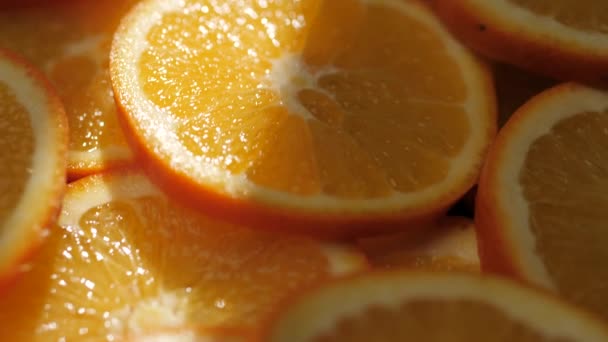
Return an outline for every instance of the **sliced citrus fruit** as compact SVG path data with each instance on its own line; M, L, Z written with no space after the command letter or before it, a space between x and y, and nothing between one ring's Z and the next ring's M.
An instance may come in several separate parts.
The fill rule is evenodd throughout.
M521 287L509 281L472 275L451 273L428 273L386 272L368 273L326 284L291 301L268 327L262 341L270 342L339 341L361 342L368 341L570 341L607 341L608 331L599 320L546 294Z
M52 223L58 213L62 195L65 187L67 139L68 134L67 121L62 104L51 88L48 82L38 71L7 51L0 49L0 284L14 273L20 261L39 244L48 225Z
M0 341L117 340L152 336L159 331L187 327L232 329L255 329L260 319L280 300L296 288L365 268L367 264L364 257L350 247L325 244L301 237L259 231L214 221L195 212L174 205L139 173L134 171L116 171L108 174L90 176L69 185L58 226L52 232L38 257L22 268L29 269L21 277L17 286L0 298L0 321L11 329L0 329Z
M520 108L503 128L490 152L480 181L476 215L476 226L480 243L480 256L483 269L511 275L536 285L555 290L563 296L608 318L608 289L605 285L608 281L608 251L605 247L608 242L608 214L605 209L608 204L607 188L608 166L608 93L568 82L543 92Z
M111 57L112 80L128 136L152 178L177 197L214 214L254 222L291 222L290 229L297 229L296 221L306 228L349 225L351 229L334 228L331 234L352 234L355 225L370 230L380 230L379 221L403 221L436 215L458 199L475 182L484 151L495 130L495 105L492 82L486 68L448 34L425 6L415 1L388 0L376 1L343 0L329 1L243 1L232 3L202 0L159 0L142 2L124 19L115 37Z
M0 11L0 45L21 53L29 59L45 73L56 87L65 106L70 126L70 137L68 171L71 179L115 166L127 164L131 159L131 153L116 119L116 109L109 77L108 64L111 38L121 16L136 0L110 1L83 0L73 1L40 1L40 5L14 8Z
M406 232L402 232L361 239L357 241L374 266L392 268L400 267L405 268L423 270L449 271L454 270L479 272L479 262L474 225L471 219L460 217L447 217L434 224L422 226L410 229Z
M592 0L573 1L569 0L554 0L550 1L536 0L435 0L437 9L440 16L458 37L480 52L495 59L565 80L583 80L608 84L608 2Z

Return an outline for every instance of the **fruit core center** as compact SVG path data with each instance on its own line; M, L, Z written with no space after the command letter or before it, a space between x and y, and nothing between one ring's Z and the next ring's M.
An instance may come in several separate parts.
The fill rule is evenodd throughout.
M286 107L291 114L300 116L306 119L312 119L316 117L303 105L299 99L299 93L305 89L313 89L320 92L322 91L317 85L317 81L321 75L327 72L327 70L321 70L313 73L303 60L301 55L297 54L287 54L273 61L271 70L268 77L273 89L279 94L280 101L279 105Z
M187 321L185 302L179 298L175 294L165 293L156 297L143 300L134 305L130 305L122 309L114 315L118 321L125 323L121 326L114 326L129 336L146 336L150 331L154 331L160 328L178 328L184 326Z

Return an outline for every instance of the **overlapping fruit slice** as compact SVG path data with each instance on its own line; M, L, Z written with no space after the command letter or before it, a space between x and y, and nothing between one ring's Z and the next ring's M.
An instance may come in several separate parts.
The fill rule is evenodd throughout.
M67 119L63 108L57 96L40 73L11 53L0 48L0 286L17 271L17 266L40 242L45 230L56 218L65 186L67 138Z
M38 1L36 5L14 7L0 11L0 47L6 47L19 52L25 56L44 72L56 87L65 106L70 126L70 137L68 171L71 177L74 178L111 167L128 163L131 159L131 153L116 120L116 109L109 77L108 64L111 38L120 18L136 0L109 1L83 0L63 0L59 1Z
M495 130L495 108L493 86L485 67L447 33L424 5L415 1L388 0L378 1L340 0L268 1L158 0L142 3L127 16L115 37L111 59L112 80L130 141L137 150L151 176L168 191L217 215L250 221L301 222L305 228L329 226L323 233L338 235L353 234L355 225L365 230L380 230L382 222L411 220L435 216L459 198L475 182L484 152ZM348 224L349 229L334 228Z
M312 341L319 342L342 341L358 342L377 341L422 341L433 342L456 341L604 341L608 339L608 330L603 323L590 315L543 293L524 288L504 280L452 273L411 273L402 272L369 273L331 283L320 287L296 299L283 309L269 325L260 341L271 342L299 342Z
M165 335L192 336L205 333L211 337L233 336L235 332L255 330L258 323L277 301L294 289L364 268L366 263L362 255L344 246L328 245L301 237L261 232L212 220L193 211L174 205L139 173L134 171L117 171L109 174L91 176L70 184L58 225L51 233L42 251L35 260L22 268L27 269L18 284L0 298L0 320L8 329L0 329L0 341L46 341L150 339Z
M564 80L581 80L608 84L608 20L608 2L592 0L548 0L435 0L439 15L458 37L477 50L496 60L512 64Z
M533 284L554 290L564 297L608 318L608 268L605 264L608 260L608 213L606 209L608 203L608 92L570 83L555 87L540 94L521 107L503 128L491 150L480 181L476 217L482 266L486 270L510 275Z
M396 233L361 239L357 241L374 266L386 268L404 268L422 270L447 271L464 271L479 272L479 260L477 250L476 236L472 220L462 217L447 217L431 225L424 225L410 229L406 232Z

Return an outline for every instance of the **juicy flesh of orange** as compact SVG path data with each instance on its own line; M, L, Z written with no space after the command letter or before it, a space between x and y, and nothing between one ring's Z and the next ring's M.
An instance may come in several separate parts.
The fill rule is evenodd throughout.
M599 32L604 34L608 34L608 28L606 24L608 21L608 3L604 1L588 0L573 1L569 0L554 0L550 1L540 0L508 0L511 2L536 13L550 17L565 25L578 29L593 32Z
M190 326L253 327L288 291L317 282L329 275L329 264L319 243L303 238L260 232L215 222L189 211L174 207L159 197L146 197L123 201L115 201L89 209L81 218L78 227L55 227L37 258L28 266L29 270L10 292L0 298L0 319L9 329L0 329L0 340L23 341L57 341L64 337L69 341L90 338L112 340L147 334L153 331Z
M335 324L331 332L326 332L313 340L316 342L349 341L355 342L362 341L473 341L569 341L565 339L548 338L528 326L513 320L493 306L482 302L461 300L419 300L405 303L393 309L378 307L371 307L362 314L353 317L345 318Z
M344 198L368 198L389 196L395 190L405 192L417 191L446 178L450 158L460 153L470 131L463 103L467 95L459 68L448 54L442 40L422 24L394 9L352 0L256 1L223 2L189 0L183 9L166 14L161 21L152 27L147 37L148 44L138 63L143 91L149 100L178 119L177 133L182 145L195 156L231 174L242 174L255 183L273 189L304 195L326 194Z
M19 201L29 179L34 149L34 137L30 118L28 112L18 101L14 93L8 85L0 81L0 203L0 235L4 227L5 220L9 217Z
M563 296L608 318L608 292L605 285L608 281L608 268L605 264L608 260L608 229L605 224L608 220L608 161L608 111L581 113L565 119L556 124L549 133L537 139L530 147L520 178L525 197L529 204L529 223L536 240L536 251Z
M123 154L114 158L128 159L129 151L116 118L116 109L110 82L108 67L108 58L112 34L120 16L133 1L129 0L110 6L104 2L88 0L65 3L6 10L0 11L0 45L11 49L24 55L43 71L55 85L66 108L70 130L70 152L102 152L104 148L111 147ZM88 160L80 155L71 153L69 169L81 169L99 166L100 161ZM106 153L105 159L113 159Z

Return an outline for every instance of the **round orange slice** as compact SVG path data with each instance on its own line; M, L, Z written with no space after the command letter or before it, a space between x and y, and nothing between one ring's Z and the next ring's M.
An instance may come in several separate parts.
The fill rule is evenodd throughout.
M581 80L608 84L608 1L586 0L575 1L567 0L553 0L549 1L535 0L435 0L439 15L456 35L473 48L492 58L565 80Z
M17 271L17 266L40 242L47 228L56 218L65 186L66 168L66 155L68 130L65 113L62 105L47 81L39 72L8 51L0 49L0 285Z
M605 247L608 243L607 183L608 171L608 92L570 83L552 88L535 97L518 110L503 128L490 152L480 180L475 221L480 245L480 256L483 269L513 276L529 283L553 290L568 299L608 318L608 289L605 285L608 281L608 251Z
M351 235L357 231L381 230L382 223L434 217L445 210L475 183L486 147L496 130L493 85L485 67L450 35L424 5L415 1L387 0L378 1L336 0L218 2L202 0L159 0L142 2L124 19L114 39L110 69L127 136L150 176L175 197L216 215L249 222L271 222L292 229L316 230L331 235Z
M260 341L271 342L320 342L343 341L357 342L374 341L425 341L429 342L464 341L602 341L608 340L608 329L599 320L548 295L521 287L505 280L453 273L412 273L400 271L396 272L369 273L341 280L322 286L291 301L269 325Z
M471 219L462 217L446 217L431 225L424 225L410 229L406 232L394 233L361 239L357 242L374 266L386 268L404 268L420 270L447 271L464 271L479 272L479 262L474 224Z
M1 341L138 340L173 331L188 335L184 328L190 329L190 335L213 335L214 328L220 337L236 331L253 332L264 316L293 290L337 276L367 268L364 256L348 246L328 244L302 237L260 231L220 222L173 204L138 171L115 171L111 173L86 177L69 185L58 225L50 234L41 252L36 259L22 267L24 271L17 285L0 297L0 320L8 329L0 329Z
M46 74L56 88L65 106L70 127L70 141L68 158L68 172L71 179L110 168L130 163L132 155L116 119L116 109L109 77L108 64L111 38L120 18L136 0L107 1L85 0L63 1L38 1L37 5L17 7L0 11L0 46L5 46L24 55Z

